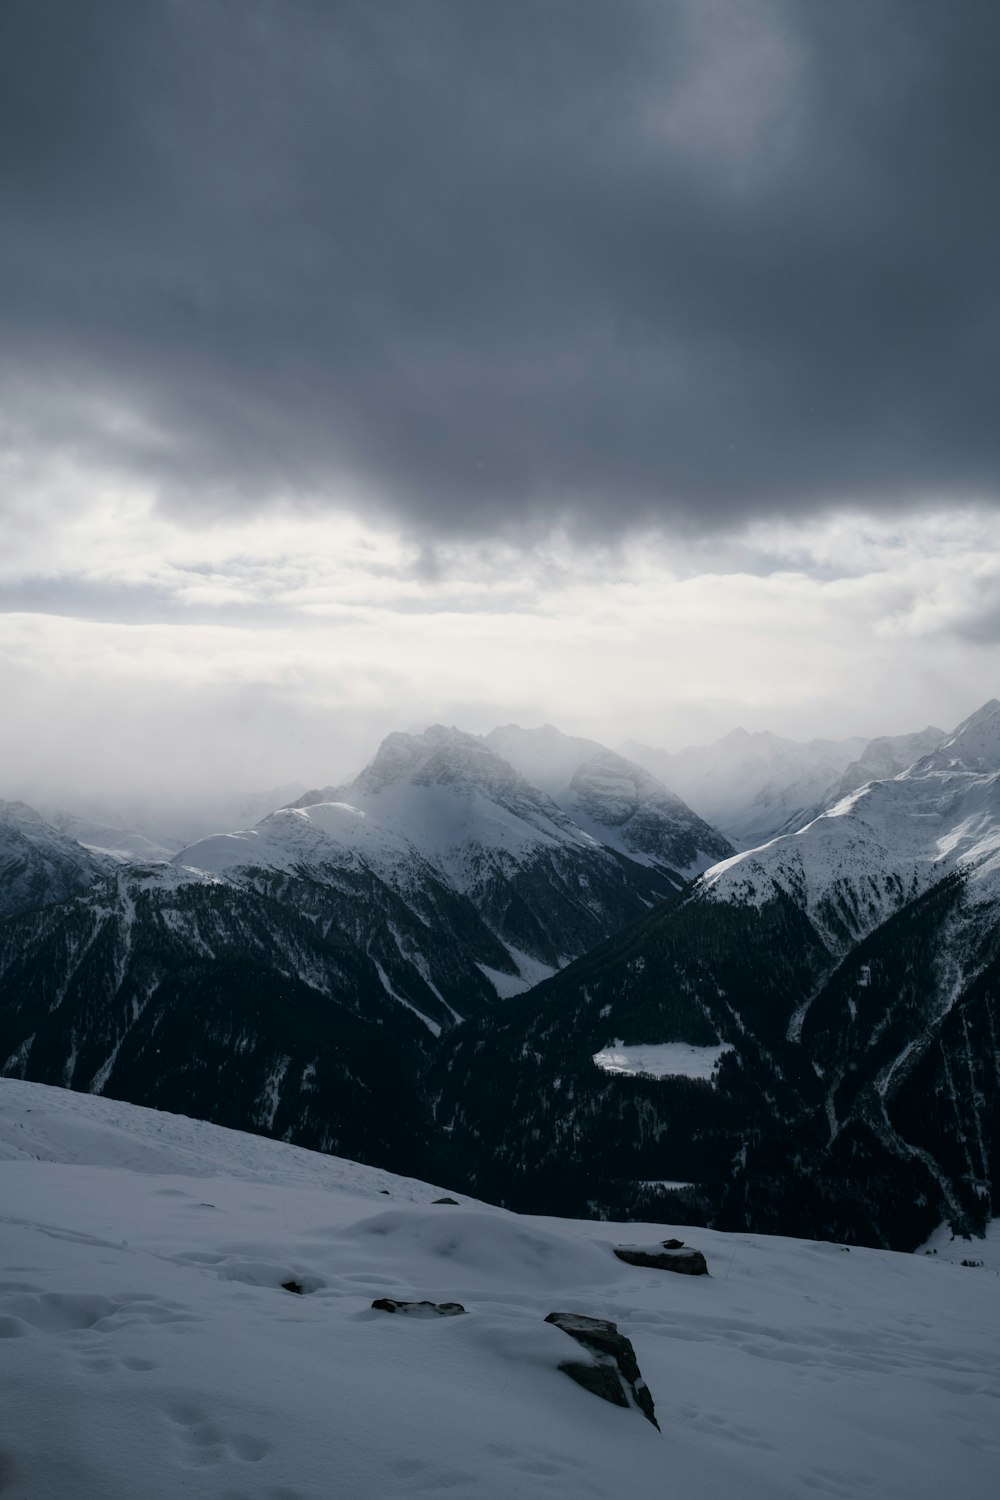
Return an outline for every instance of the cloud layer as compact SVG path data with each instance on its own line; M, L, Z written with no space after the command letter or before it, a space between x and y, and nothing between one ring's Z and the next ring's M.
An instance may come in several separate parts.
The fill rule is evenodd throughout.
M555 723L614 745L629 737L674 748L711 739L740 723L800 737L906 732L932 721L950 727L992 694L1000 626L1000 514L983 510L884 522L852 514L814 523L759 523L737 537L667 540L653 533L602 547L552 535L532 550L479 540L425 545L348 518L267 512L198 529L157 509L151 494L108 486L87 498L73 487L74 474L48 470L32 484L21 474L22 510L0 560L0 694L4 725L0 795L34 795L35 787L115 791L154 787L258 789L280 783L329 784L361 766L386 732L441 720L483 733L498 722Z
M874 509L943 499L992 503L1000 493L996 384L1000 341L1000 226L994 149L1000 127L1000 8L970 0L840 0L835 6L771 0L559 0L506 6L469 0L197 0L7 0L0 15L0 437L14 455L60 452L74 463L142 477L176 515L242 513L279 499L388 517L427 540L566 525L586 537L665 520L699 531L846 504Z

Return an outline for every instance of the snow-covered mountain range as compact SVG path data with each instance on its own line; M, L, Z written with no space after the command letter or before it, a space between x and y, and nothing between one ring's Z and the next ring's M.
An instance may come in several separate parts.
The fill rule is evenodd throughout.
M701 883L699 894L709 900L759 905L787 896L803 909L831 952L840 956L901 908L956 873L962 876L967 900L973 907L994 906L1000 898L1000 702L991 700L938 746L896 775L865 783L841 798L798 832L717 864Z
M947 1489L980 1500L996 1492L998 1323L993 1313L1000 1243L954 1241L944 1232L918 1256L655 1223L626 1225L517 1216L427 1183L169 1114L0 1078L0 1472L5 1500L178 1500L315 1500L457 1495L474 1500L661 1500L666 1485L696 1500L727 1494L785 1500L812 1493L891 1500L936 1500ZM557 1310L613 1321L629 1340L655 1405L659 1432L632 1406L599 1399L559 1368L572 1360L607 1378L609 1367L545 1318ZM703 1250L710 1275L691 1277L622 1263L613 1247L675 1237ZM392 1315L371 1305L384 1297L462 1306L452 1317Z
M260 870L308 871L311 878L334 883L340 870L366 874L412 906L428 888L439 889L470 908L470 931L484 924L501 946L474 955L503 993L510 993L556 969L685 884L685 870L669 866L660 845L656 857L634 857L621 849L614 828L587 830L480 738L436 725L420 735L391 734L372 761L350 785L306 794L291 808L275 813L247 833L207 839L178 853L173 864L235 879ZM703 869L726 842L704 825L697 825L713 851L694 849L695 862ZM452 921L453 935L462 944L461 922Z
M579 826L546 793L531 785L480 738L438 727L419 735L391 735L351 786L305 797L302 805L274 811L250 829L203 838L162 863L118 862L75 846L87 875L75 900L55 899L0 927L0 1071L158 1104L236 1125L273 1131L311 1146L428 1170L433 1162L431 1106L420 1084L435 1037L546 976L680 890L685 878L659 858L633 858ZM50 828L57 847L69 841Z
M992 699L934 750L896 777L864 785L797 832L722 862L704 874L679 904L657 911L547 983L490 1027L485 1050L480 1027L450 1038L438 1073L439 1113L466 1148L476 1190L531 1205L536 1185L558 1183L563 1205L602 1202L643 1212L645 1182L664 1179L695 1184L688 1208L718 1223L793 1226L802 1231L911 1246L940 1218L981 1229L1000 1196L1000 1070L995 1040L1000 1028L1000 703ZM602 1070L595 1057L637 1055L671 1043L710 1052L716 1069L709 1077Z
M7 817L10 847L46 852L57 880L38 893L47 865L14 863L14 911L0 922L0 1073L118 1095L464 1185L513 1206L649 1216L669 1182L686 1216L723 1227L776 1228L908 1249L941 1221L980 1231L998 1199L1000 914L1000 705L994 699L939 742L938 731L853 748L826 809L799 828L740 855L648 773L591 741L509 725L483 738L444 728L391 736L352 783L308 794L243 830L210 836L155 864L89 852L25 809ZM899 755L926 752L897 772ZM866 771L892 773L852 785Z

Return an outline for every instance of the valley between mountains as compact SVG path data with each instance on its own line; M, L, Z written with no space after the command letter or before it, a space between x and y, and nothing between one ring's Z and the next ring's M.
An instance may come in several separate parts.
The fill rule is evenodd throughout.
M1000 1154L1000 702L991 700L949 734L934 728L890 739L800 744L741 732L684 759L633 745L626 755L552 729L499 728L483 737L437 726L421 734L392 734L353 782L302 793L245 827L182 841L176 829L6 802L0 813L0 1074L189 1115L452 1186L520 1211L681 1222L912 1250L944 1222L959 1234L982 1234L996 1211Z

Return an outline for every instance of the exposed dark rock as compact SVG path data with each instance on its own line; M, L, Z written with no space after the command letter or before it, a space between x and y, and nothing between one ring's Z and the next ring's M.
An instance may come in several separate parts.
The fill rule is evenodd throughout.
M298 1295L303 1295L305 1290L302 1284L298 1281L294 1279L289 1280L281 1283L282 1289Z
M646 1249L639 1247L614 1247L614 1254L621 1260L631 1265L671 1271L689 1275L709 1275L707 1265L703 1252L694 1249L674 1248L677 1242L665 1241L662 1248Z
M559 1364L559 1369L591 1393L613 1404L628 1408L629 1402L625 1394L620 1376L615 1366L611 1363L585 1363L570 1361L565 1361Z
M460 1206L457 1200L450 1196L446 1196L432 1201L434 1205L445 1205Z
M544 1319L568 1334L592 1354L595 1362L567 1361L561 1363L558 1368L593 1393L614 1404L627 1407L633 1403L659 1431L652 1397L641 1375L631 1341L619 1332L617 1324L611 1321L574 1313L552 1312Z
M684 1242L675 1238L670 1238L662 1242L665 1249L675 1250L683 1247Z
M425 1318L437 1316L447 1317L463 1314L467 1311L463 1305L455 1302L434 1303L428 1300L418 1301L410 1301L387 1298L378 1298L371 1303L372 1309Z

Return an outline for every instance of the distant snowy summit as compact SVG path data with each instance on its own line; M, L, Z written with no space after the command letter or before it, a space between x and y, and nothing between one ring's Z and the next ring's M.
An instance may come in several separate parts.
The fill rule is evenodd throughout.
M598 813L585 828L480 738L436 725L420 735L392 734L351 785L311 794L245 828L196 840L165 862L99 858L37 818L36 835L75 858L70 883L35 892L37 911L0 931L0 979L7 1002L0 1019L2 1069L100 1092L106 1090L260 1128L285 1131L325 1149L361 1151L389 1135L421 1140L423 1104L404 1102L423 1066L425 1051L442 1032L538 982L686 887L687 848L671 868L654 826L649 852L635 858L611 821L607 784L590 798ZM636 769L631 802L675 804ZM319 1094L339 1097L337 1134L316 1109ZM695 858L703 869L715 852L695 841ZM617 798L613 816L639 821ZM396 1114L378 1104L388 1093Z
M966 879L977 902L1000 900L1000 701L993 699L959 725L953 734L937 742L937 730L912 737L916 749L931 742L935 746L906 768L882 779L866 781L797 831L721 863L704 878L701 889L715 900L761 903L782 892L804 908L832 951L844 951L900 908L955 873ZM877 754L895 764L891 743L881 740Z
M514 724L494 729L485 740L528 779L547 792L572 821L605 844L638 861L691 878L731 852L730 842L642 766L592 740L563 734L549 724L537 729L523 729Z
M857 760L851 762L843 774L837 790L839 795L844 795L871 781L884 779L896 776L936 749L949 737L946 732L933 726L929 726L923 730L910 734L878 737L869 742ZM831 799L827 796L827 805Z
M284 1135L326 1151L427 1164L433 1127L421 1080L440 1034L537 983L686 887L685 874L653 859L636 859L581 826L479 737L436 725L421 735L391 734L355 781L272 812L251 827L198 840L164 863L103 861L74 845L88 874L76 899L55 901L0 927L0 1072L111 1094Z
M665 897L681 889L689 877L731 850L729 845L640 770L599 746L587 744L570 769L576 785L557 798L534 782L486 739L436 724L421 734L391 733L367 767L349 784L311 792L248 831L201 841L178 854L173 863L236 879L239 870L311 871L332 879L337 869L366 873L407 903L434 888L471 907L475 921L457 924L471 931L483 926L494 938L494 951L476 954L501 993L509 993L550 973Z
M476 815L489 825L498 848L513 839L512 847L541 835L585 847L595 843L666 875L676 887L734 851L728 841L640 766L594 741L567 735L546 724L541 729L521 729L517 724L496 728L483 738L438 725L419 735L394 733L386 738L370 765L351 784L308 793L295 805L312 806L324 801L341 801L363 808L385 824L416 838L425 849L429 841L446 858L456 842L454 806L464 805L460 842L478 838L474 825ZM448 788L461 802L452 801L452 813L443 817L448 802L426 795L426 788ZM474 795L479 801L474 815L470 804Z
M88 889L107 874L112 865L111 859L86 848L51 824L34 809L21 802L0 802L0 918L66 900Z
M915 734L881 737L867 742L859 738L797 742L766 731L750 733L740 727L710 745L669 752L629 740L623 750L682 797L741 849L753 848L780 834L794 832L844 794L870 780L897 774L946 739L945 732L931 726Z

